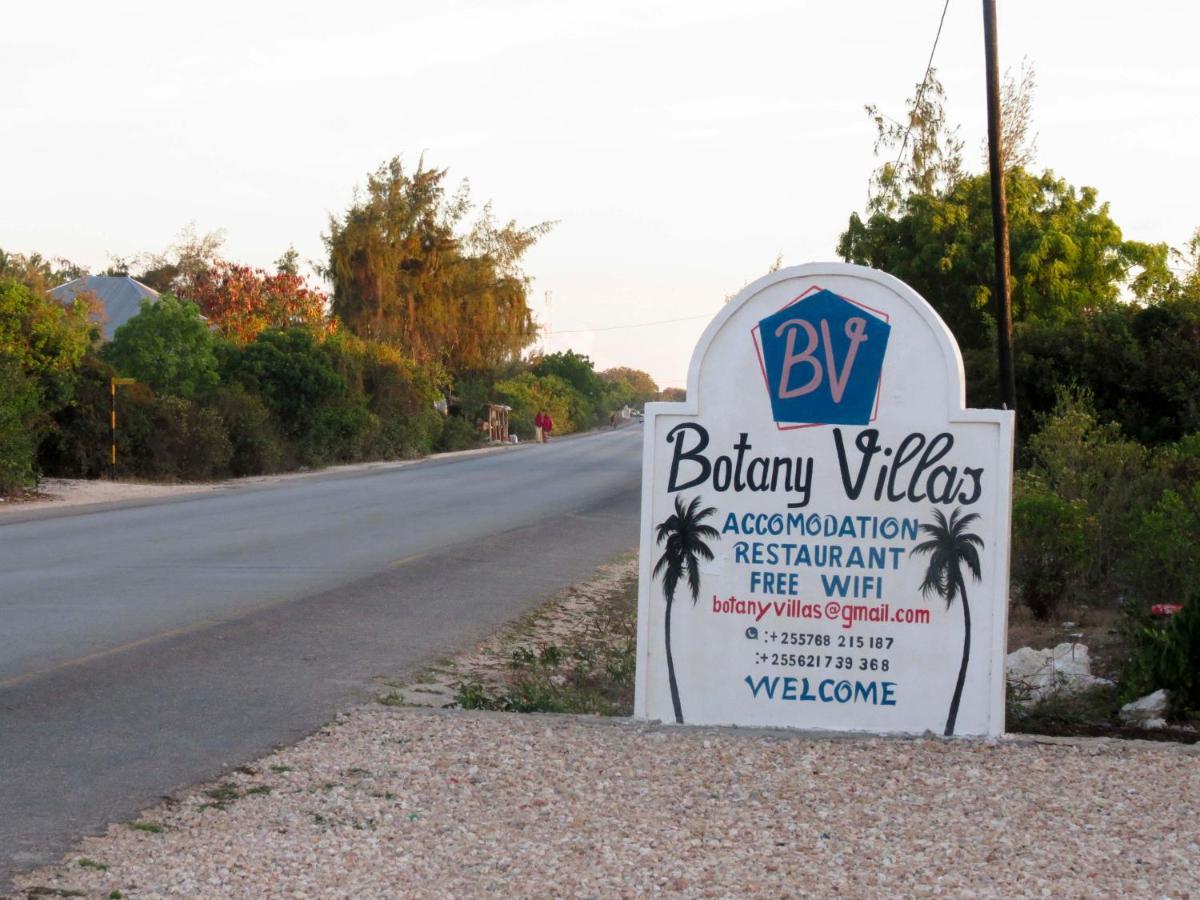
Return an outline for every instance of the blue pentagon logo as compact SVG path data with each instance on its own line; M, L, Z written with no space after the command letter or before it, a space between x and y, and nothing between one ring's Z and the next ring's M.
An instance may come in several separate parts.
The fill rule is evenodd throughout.
M778 425L817 424L865 425L873 416L891 326L883 318L858 304L827 290L821 288L758 322L758 341L774 419Z

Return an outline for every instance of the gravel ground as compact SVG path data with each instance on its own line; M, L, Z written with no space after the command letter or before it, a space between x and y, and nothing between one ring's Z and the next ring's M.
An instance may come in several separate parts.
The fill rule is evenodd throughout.
M94 897L210 897L581 896L947 895L952 896L1200 896L1200 754L1188 747L1096 740L1006 740L998 742L819 738L747 731L682 730L573 717L369 707L357 709L318 734L224 780L145 814L138 826L121 825L85 842L59 866L20 878L22 888L73 889Z

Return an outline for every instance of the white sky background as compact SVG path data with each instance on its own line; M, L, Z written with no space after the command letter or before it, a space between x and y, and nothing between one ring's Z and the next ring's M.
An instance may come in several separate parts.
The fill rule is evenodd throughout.
M865 204L874 133L862 105L871 101L898 118L924 70L943 0L542 2L237 3L155 3L7 3L0 26L0 118L5 136L0 167L0 248L65 257L101 269L112 255L163 250L189 220L201 231L225 228L227 257L267 268L291 242L305 258L320 258L328 214L342 211L367 172L392 155L449 168L452 182L469 177L476 201L492 200L498 218L560 223L526 258L546 350L574 348L603 367L627 365L649 371L661 385L685 385L689 354L707 319L605 331L591 329L715 313L726 295L764 273L779 252L785 264L830 259L850 212ZM1015 68L1027 56L1037 68L1038 162L1078 185L1096 185L1127 237L1182 245L1200 221L1196 163L1200 141L1200 5L1176 0L999 0L1001 66ZM979 0L952 0L936 60L973 169L983 168L984 84L981 13Z

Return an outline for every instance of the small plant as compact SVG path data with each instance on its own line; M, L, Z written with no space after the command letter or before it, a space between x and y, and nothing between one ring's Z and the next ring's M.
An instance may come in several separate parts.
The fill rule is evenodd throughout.
M241 794L233 784L227 783L223 783L204 792L207 797L209 797L212 802L204 806L222 810L226 809L228 805L240 798Z
M269 785L261 784L250 788L245 793L246 796L255 795L260 795L265 796L271 794L272 789Z
M563 654L561 649L556 645L552 644L542 648L539 654L539 662L543 667L550 668L556 667L562 662Z
M525 647L519 647L512 652L510 663L510 667L514 669L528 668L535 664L537 660L537 655L532 651Z
M155 834L160 834L164 832L163 826L149 821L137 821L129 823L129 827L133 830Z
M377 697L376 702L385 706L406 706L407 702L400 692L394 691L387 694Z
M504 700L489 693L481 683L473 682L460 685L454 701L462 708L469 710L501 710L509 708Z
M120 890L113 889L107 896L109 900L121 900L124 896Z
M106 871L109 869L109 865L87 858L80 858L78 861L78 865L83 868L92 869L99 871Z
M1161 688L1169 692L1172 716L1177 718L1200 709L1200 590L1194 590L1184 603L1183 608L1159 626L1141 626L1134 629L1131 652L1121 679L1122 700L1129 701Z
M294 770L290 766L274 764L270 766L270 771L277 774L281 774L290 772Z

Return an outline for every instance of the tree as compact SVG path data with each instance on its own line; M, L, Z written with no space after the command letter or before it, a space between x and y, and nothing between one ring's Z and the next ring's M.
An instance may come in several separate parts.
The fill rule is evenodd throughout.
M1037 136L1032 130L1033 124L1032 107L1036 86L1036 72L1032 63L1023 59L1017 76L1010 71L1006 72L1001 91L1001 154L1003 167L1006 171L1013 168L1031 169L1035 161ZM988 154L986 138L982 146L982 155L986 165Z
M38 394L35 384L28 378L20 364L12 357L0 355L0 495L7 494L34 481L37 444L39 411Z
M659 398L659 390L657 385L647 372L626 367L615 367L600 372L600 377L609 384L613 406L620 407L627 405L640 407L645 403Z
M593 407L602 403L606 392L606 383L595 371L593 362L588 356L568 350L543 356L534 363L533 372L539 376L554 375L564 380Z
M969 661L971 637L970 609L961 567L965 565L977 581L981 580L981 568L978 550L984 546L983 540L975 534L967 532L966 528L981 517L977 514L960 515L960 510L955 508L948 521L942 511L935 508L933 512L935 524L923 523L920 528L931 538L911 549L910 555L929 554L930 559L921 587L922 596L934 594L946 600L947 610L960 596L964 619L964 640L961 661L944 732L947 737L953 735Z
M23 284L39 295L54 287L87 274L87 270L67 259L59 257L47 258L36 252L30 254L12 253L0 249L0 280L12 280Z
M220 229L200 235L193 221L181 229L174 243L161 253L143 253L131 258L111 257L112 265L106 274L125 275L140 269L137 280L159 292L173 292L187 297L190 287L217 261L225 239L224 230Z
M660 399L669 402L682 402L686 400L686 388L668 387L662 389Z
M877 126L876 153L897 151L895 160L886 162L873 175L866 219L853 212L836 250L844 260L885 270L910 284L932 304L955 335L964 353L971 405L998 404L994 370L995 325L992 304L994 262L989 175L966 175L962 169L961 142L947 123L944 90L932 71L927 85L908 101L906 121L891 120L872 105L866 108ZM1002 119L1011 248L1013 313L1017 354L1021 353L1020 324L1076 322L1114 306L1128 294L1143 302L1156 302L1178 293L1178 283L1168 267L1168 246L1125 240L1094 187L1077 188L1047 170L1038 176L1025 168L1034 158L1031 109L1035 82L1033 69L1023 65L1019 79L1010 75L1003 90ZM1018 360L1018 384L1026 381Z
M300 328L284 331L267 330L245 348L231 349L224 367L229 382L239 383L248 391L259 395L270 410L281 434L289 441L304 465L324 464L351 456L356 440L366 428L368 419L365 397L350 392L345 380L335 368L331 356L311 332Z
M872 103L864 107L876 128L875 154L885 152L890 156L892 150L898 148L896 160L882 164L872 176L869 207L872 212L893 213L903 206L905 198L913 194L935 194L951 189L962 176L962 141L958 138L957 129L948 126L945 109L945 91L934 69L930 68L924 81L918 84L914 96L908 100L905 121L897 121L884 114Z
M523 255L550 227L549 222L522 229L512 222L497 226L486 205L478 223L464 234L458 230L471 207L466 185L448 196L444 185L446 170L426 169L422 160L414 171L408 173L397 156L368 176L365 195L358 195L342 218L331 216L325 240L330 262L324 274L333 281L333 310L347 328L362 337L392 344L418 363L441 362L453 373L490 369L517 356L533 339L536 332L527 300L528 281L518 266Z
M103 350L104 358L123 374L147 385L156 392L187 398L207 393L217 386L219 379L213 335L193 303L182 301L170 294L163 294L156 301L142 300L140 312L117 329L111 342Z
M326 329L328 322L326 314L328 298L323 292L309 288L303 278L293 273L268 274L262 270L223 261L217 261L192 278L186 297L196 303L212 325L226 338L241 346L248 343L268 328L282 329L301 326L319 334Z
M1014 321L1060 322L1115 306L1125 288L1140 297L1150 298L1165 284L1167 246L1125 240L1094 188L1076 188L1047 171L1038 177L1017 168L1006 173L1013 277L1012 294ZM844 260L885 270L911 285L931 303L952 330L963 349L992 349L995 322L991 310L993 258L988 175L964 177L945 193L912 194L894 215L876 211L865 223L855 212L839 241L838 252Z
M295 276L299 275L299 253L295 250L294 245L289 245L288 249L275 261L276 268L278 274Z
M669 684L676 722L681 725L684 721L671 648L671 613L678 584L686 574L694 605L697 601L700 587L699 559L710 561L715 557L705 540L719 538L718 530L702 522L716 511L714 507L699 509L701 499L698 495L685 508L682 496L676 496L673 514L656 527L656 545L665 545L663 554L655 564L651 577L662 576L664 596L666 601L665 622L665 642Z
M76 297L68 304L61 304L37 287L13 278L0 277L0 356L18 369L7 374L5 391L11 391L10 422L21 421L28 430L34 446L52 427L51 416L71 402L74 371L98 337L96 328L89 318L89 305L85 297ZM35 392L36 415L28 408L26 391L29 385Z
M511 406L510 423L511 431L532 438L536 414L540 412L548 413L554 421L556 433L568 433L583 424L575 420L582 399L569 383L556 375L537 376L532 372L524 372L513 377L496 382L493 388L494 396Z

